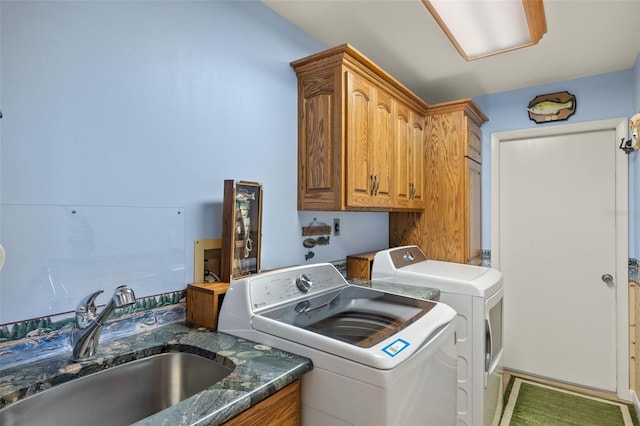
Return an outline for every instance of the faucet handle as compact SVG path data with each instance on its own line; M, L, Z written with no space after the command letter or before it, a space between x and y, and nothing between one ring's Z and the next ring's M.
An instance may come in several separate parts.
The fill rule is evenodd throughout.
M98 290L83 298L79 303L76 309L76 318L77 322L87 322L94 318L96 313L95 299L105 290Z

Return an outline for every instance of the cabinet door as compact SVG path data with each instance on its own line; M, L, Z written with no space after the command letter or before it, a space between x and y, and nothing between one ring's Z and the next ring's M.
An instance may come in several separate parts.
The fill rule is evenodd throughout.
M423 185L424 173L423 168L424 118L400 103L396 103L394 118L395 130L394 138L395 152L395 207L399 209L424 209Z
M409 146L409 166L408 170L410 189L410 198L411 202L410 207L416 209L424 209L424 196L423 192L424 180L424 140L425 124L424 117L416 113L411 113L411 140Z
M341 166L342 158L340 123L341 111L341 101L336 89L336 82L339 78L333 70L311 75L300 76L298 81L299 89L298 101L299 105L298 168L298 210L338 210L342 208L343 198L342 183L343 179Z
M467 263L475 265L480 265L482 260L481 223L481 165L472 159L466 158L467 168L467 219L466 223L467 255Z
M346 151L347 155L345 166L347 170L346 195L346 205L352 207L366 207L371 205L371 199L373 195L374 181L369 155L370 145L373 139L373 119L372 115L373 107L373 86L367 81L355 74L347 72L346 107Z
M412 143L411 130L411 116L410 111L407 107L400 103L396 103L395 107L394 122L395 167L396 174L395 177L395 208L408 208L410 205L410 169L411 153L410 144Z
M395 174L393 168L393 102L391 96L386 92L376 88L374 91L375 106L373 126L373 138L372 142L369 146L369 157L371 173L374 177L374 187L373 196L371 200L372 206L379 207L391 207L393 204L393 183Z

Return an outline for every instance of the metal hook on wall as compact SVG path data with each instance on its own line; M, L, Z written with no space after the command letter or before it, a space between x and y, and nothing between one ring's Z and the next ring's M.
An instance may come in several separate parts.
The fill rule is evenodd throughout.
M623 150L626 154L629 154L634 151L638 149L638 148L634 146L634 143L632 139L625 141L624 137L623 139L622 137L621 142L619 148Z

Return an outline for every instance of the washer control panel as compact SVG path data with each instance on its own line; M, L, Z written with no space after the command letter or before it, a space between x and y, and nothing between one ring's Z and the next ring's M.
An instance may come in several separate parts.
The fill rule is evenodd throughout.
M287 302L309 297L309 296L349 285L337 269L332 264L318 264L304 267L286 269L279 271L274 271L259 275L253 278L247 278L250 291L251 308L255 310L272 307Z
M418 247L414 246L409 246L405 247L401 247L397 249L389 251L389 255L395 269L399 269L405 266L427 260L425 255Z

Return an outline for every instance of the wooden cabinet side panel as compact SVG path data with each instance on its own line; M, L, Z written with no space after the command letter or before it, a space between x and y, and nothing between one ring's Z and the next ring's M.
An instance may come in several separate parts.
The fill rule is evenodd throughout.
M244 412L224 423L225 426L299 426L301 423L301 392L300 379L296 381Z
M214 321L215 315L214 311L215 303L214 299L215 295L210 292L188 286L186 293L186 301L187 305L186 322L189 324L193 324L211 329L215 329L215 325Z
M468 193L467 208L468 219L466 223L467 228L466 233L468 240L466 245L467 249L467 256L466 263L477 265L482 264L482 252L481 229L482 224L481 201L481 165L473 160L468 158L466 159L467 167L467 195Z
M370 281L371 277L371 270L376 251L350 255L346 259L346 268L347 278L365 279Z
M340 209L342 205L342 149L340 115L341 106L340 101L340 90L335 71L326 71L319 74L299 76L299 89L298 185L298 210L311 210Z
M389 243L390 247L394 247L408 245L417 245L425 254L427 250L426 239L426 235L422 218L425 212L393 212L389 214Z
M481 134L480 127L471 120L467 118L467 132L468 140L466 146L466 156L481 164L482 163L481 154L481 139L482 135Z
M216 283L195 283L187 285L186 296L186 322L191 325L205 327L215 331L217 327L220 305L230 284L218 282Z
M629 375L630 379L630 389L633 389L636 393L639 391L640 381L640 369L637 364L640 357L639 348L640 338L640 324L637 323L637 319L640 318L640 288L635 281L629 281L629 322L630 326L629 335L629 347L630 369Z
M462 113L440 114L427 117L424 167L426 171L425 183L427 182L425 193L424 232L426 233L425 254L432 259L462 263L466 263L465 244L466 199L465 188L466 165L464 155L464 145L466 141L466 129L464 125L464 117Z

